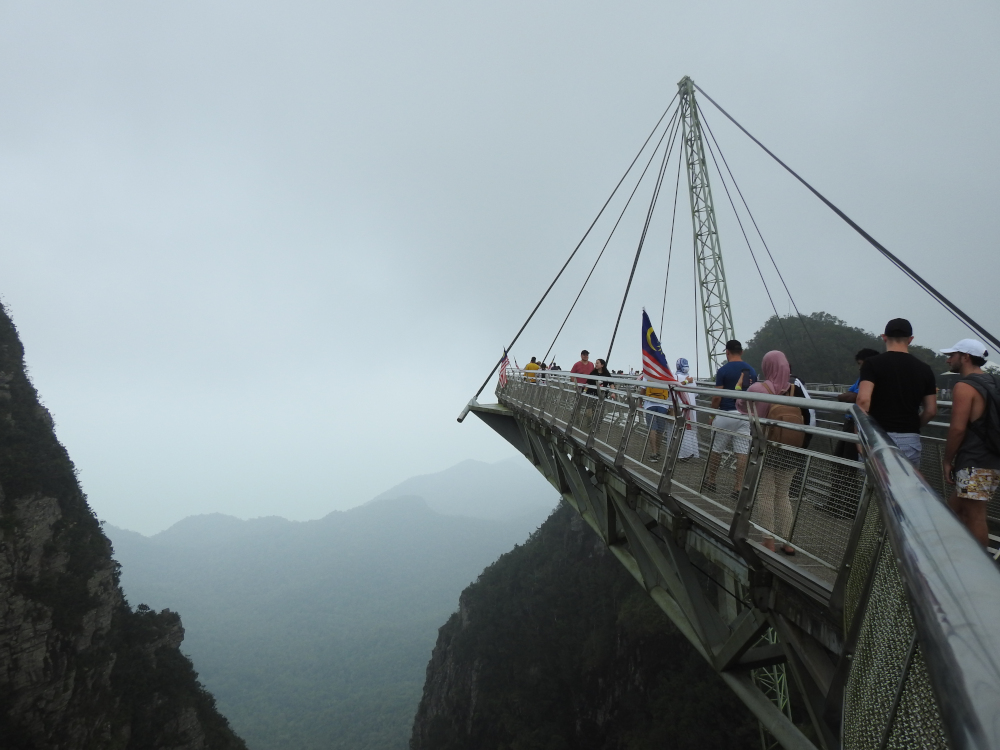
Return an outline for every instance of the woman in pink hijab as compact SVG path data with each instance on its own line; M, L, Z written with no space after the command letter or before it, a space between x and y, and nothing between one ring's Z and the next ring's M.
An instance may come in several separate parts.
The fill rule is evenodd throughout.
M775 552L775 538L772 533L786 541L791 530L793 511L788 492L797 469L783 464L784 452L771 448L767 452L758 487L756 500L751 519L765 530L763 542L765 547ZM790 380L790 366L783 352L775 350L764 354L761 367L762 378L748 388L748 392L787 396L793 395L794 384ZM758 417L767 418L771 405L764 402L748 402L740 399L736 404L739 411L747 413L748 403L752 403ZM789 555L795 554L794 548L785 541L781 548L782 552Z
M794 385L791 381L791 375L790 366L784 353L776 350L765 353L761 367L761 373L762 377L748 388L748 392L765 393L773 395L790 395ZM770 408L770 404L762 402L753 402L756 406L757 417L766 418ZM748 401L739 400L736 405L739 411L746 414Z

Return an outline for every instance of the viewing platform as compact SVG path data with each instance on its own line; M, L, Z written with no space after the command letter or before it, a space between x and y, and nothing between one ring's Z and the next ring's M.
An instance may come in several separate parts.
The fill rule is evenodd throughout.
M611 376L582 385L569 372L509 370L496 405L472 405L472 410L527 457L586 521L781 745L790 748L968 747L1000 749L1000 572L941 500L940 437L925 436L924 460L918 472L875 423L855 406L826 398L801 399ZM802 448L768 439L774 420L712 409L709 398L717 395L816 410L815 425L779 424L808 436ZM666 390L666 414L643 407L643 385ZM859 446L862 461L833 455L838 440ZM857 434L840 429L846 415L856 420ZM729 418L725 429L713 423L719 415ZM996 497L989 512L996 522Z

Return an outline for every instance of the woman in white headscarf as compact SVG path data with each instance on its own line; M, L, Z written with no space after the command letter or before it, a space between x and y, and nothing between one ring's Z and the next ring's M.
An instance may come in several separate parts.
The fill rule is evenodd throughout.
M698 442L697 430L688 425L684 433L678 459L684 460L700 457ZM694 379L690 374L689 361L685 358L679 358L675 363L678 382L683 385L688 385L694 383ZM692 408L695 404L694 394L690 393L678 392L680 403ZM696 412L691 408L685 408L684 412L687 419L692 420L696 419Z

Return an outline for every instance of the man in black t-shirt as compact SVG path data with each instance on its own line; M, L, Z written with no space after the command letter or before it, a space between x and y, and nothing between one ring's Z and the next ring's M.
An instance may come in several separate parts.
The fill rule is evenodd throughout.
M919 467L921 453L920 428L935 416L937 408L935 376L930 366L908 353L908 348L913 339L912 328L908 320L897 318L887 324L882 338L886 345L886 352L865 360L861 368L857 405L874 419L887 433L904 455L915 467Z

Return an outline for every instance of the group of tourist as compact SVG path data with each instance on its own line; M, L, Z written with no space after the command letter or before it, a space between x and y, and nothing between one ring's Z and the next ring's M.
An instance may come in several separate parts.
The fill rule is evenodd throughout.
M940 352L946 356L950 371L962 376L953 388L951 417L942 465L945 482L953 488L947 503L980 543L988 545L987 504L1000 485L1000 377L982 370L989 353L980 340L965 339ZM859 379L837 400L855 404L885 431L904 457L919 471L922 451L921 429L937 415L937 380L929 365L908 352L914 335L909 321L897 318L888 322L882 335L885 352L864 348L854 356L859 369ZM712 398L714 437L702 486L704 491L718 494L716 482L723 454L729 453L735 457L734 486L727 493L732 501L740 494L750 446L750 423L747 414L770 420L768 440L806 448L811 435L795 425L816 425L816 410L721 395ZM715 388L779 396L811 397L800 380L793 376L785 353L775 350L764 354L760 375L744 360L741 342L732 339L725 346L726 364L716 372ZM788 493L797 469L766 460L759 480L755 513L756 523L781 538L780 551L790 555L796 552L788 542L793 513ZM649 429L647 461L657 463L663 460L664 435L670 411L668 390L651 384L641 390L646 423ZM609 370L604 359L591 360L586 349L571 370L579 387L594 395L610 383L599 378L624 375ZM697 436L688 423L678 454L680 461L700 457ZM858 443L844 440L836 445L835 456L858 460ZM677 379L685 385L693 382L686 358L676 361ZM678 392L680 407L691 417L694 405L694 394ZM533 381L546 366L532 358L525 376ZM765 534L763 541L766 548L777 552L775 537ZM850 414L845 418L844 431L853 432L856 427ZM789 428L777 426L787 421ZM548 370L560 369L553 363Z
M938 351L946 356L949 370L961 376L952 391L952 408L942 465L944 481L953 488L947 502L981 545L988 546L987 505L1000 485L1000 381L995 374L982 371L989 353L983 342L974 339L963 339L951 347ZM882 336L886 350L883 354L864 348L854 356L861 371L858 380L848 392L840 396L840 401L853 402L883 428L908 461L919 470L922 454L921 431L937 414L937 384L932 368L907 351L913 339L912 325L906 320L898 317L888 323ZM838 447L838 455L855 458L856 444ZM853 420L849 420L844 429L854 429Z
M962 376L953 389L953 404L942 468L945 482L953 488L947 503L979 542L988 545L987 504L1000 485L1000 379L982 370L989 352L983 343L974 339L965 339L940 352L946 356L949 370ZM920 431L937 415L937 383L931 366L908 352L914 336L910 322L899 318L889 321L882 335L885 352L863 349L854 356L860 370L857 382L838 400L855 404L883 429L902 454L919 472L922 450ZM711 407L734 415L719 415L713 418L717 433L706 474L705 489L714 492L720 452L730 450L736 457L735 486L731 494L739 495L749 450L749 421L736 418L735 412L746 414L751 407L758 417L777 419L776 411L796 408L732 398L715 397ZM785 354L774 350L763 356L761 380L742 358L742 348L737 340L726 343L727 364L717 371L716 388L790 396L809 396L801 382L793 378ZM762 527L772 529L780 536L786 536L793 516L788 491L795 469L764 463L758 490L756 516ZM803 447L808 436L803 432L784 428L779 441ZM858 459L858 443L841 441L834 452L840 457ZM800 409L803 417L786 419L801 424L815 424L815 410ZM764 546L775 550L775 539L764 536ZM854 420L848 414L844 430L854 431ZM794 554L792 546L783 543L782 552Z

